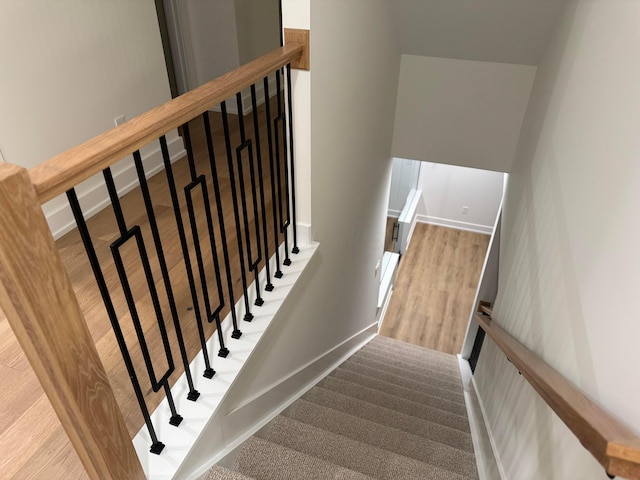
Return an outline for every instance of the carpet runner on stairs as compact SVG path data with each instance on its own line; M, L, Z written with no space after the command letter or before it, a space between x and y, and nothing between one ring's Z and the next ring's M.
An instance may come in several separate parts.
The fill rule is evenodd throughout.
M382 480L419 479L470 480L478 477L459 370L456 357L384 337L378 336L243 444L231 471L215 465L208 473L206 480L229 479L275 480L280 479L378 479Z

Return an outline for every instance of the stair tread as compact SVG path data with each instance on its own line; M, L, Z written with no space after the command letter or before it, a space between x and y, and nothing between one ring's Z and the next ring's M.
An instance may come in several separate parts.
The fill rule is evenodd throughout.
M252 477L248 477L237 471L228 469L217 465L214 465L207 473L204 480L257 480Z
M473 452L473 446L470 433L451 428L446 425L418 418L359 399L330 390L318 387L314 387L303 398L307 401L390 427L465 451Z
M444 480L464 480L470 478L383 449L354 440L284 416L278 416L270 425L263 438L291 449L322 459L351 470L356 471L380 480L412 479L419 478L436 478Z
M382 336L378 335L363 348L372 349L379 351L391 352L399 356L418 362L437 362L443 365L447 365L453 368L457 368L457 357L452 354L440 352L416 345Z
M459 376L445 375L432 372L429 374L421 373L417 371L406 369L385 361L355 355L342 363L351 364L358 364L396 375L403 378L410 379L446 390L454 392L462 392L462 384Z
M243 446L242 451L234 464L234 470L253 477L257 480L278 480L286 478L312 480L338 479L343 480L369 480L373 477L336 465L331 462L299 452L281 445L254 436L248 439Z
M310 402L300 399L283 411L282 415L346 437L426 463L471 478L477 478L477 472L474 454L390 427Z
M466 413L464 416L441 410L389 394L385 392L342 380L335 377L327 377L320 382L316 386L337 392L357 399L434 423L447 426L454 429L468 433L470 429ZM311 390L304 397L310 394Z
M459 403L449 401L440 397L427 394L398 385L383 381L377 378L343 369L338 368L329 375L352 383L356 383L371 388L383 391L387 393L435 408L457 414L462 416L466 415L466 407Z
M413 379L403 377L384 371L358 363L349 363L345 362L340 365L340 368L359 374L363 374L380 380L434 396L446 399L446 400L464 405L464 395L461 387L459 392L455 392L426 383L417 381Z
M427 355L438 356L444 358L448 358L455 362L455 355L453 354L442 352L408 342L407 342L382 335L377 335L366 345L378 345L391 346L402 351L412 351Z
M459 367L457 363L453 366L449 364L443 364L436 362L425 361L423 362L415 362L401 356L385 351L365 347L354 354L351 358L362 358L375 363L381 363L387 365L392 365L402 369L423 375L434 377L435 376L441 376L455 383L460 381L461 377Z

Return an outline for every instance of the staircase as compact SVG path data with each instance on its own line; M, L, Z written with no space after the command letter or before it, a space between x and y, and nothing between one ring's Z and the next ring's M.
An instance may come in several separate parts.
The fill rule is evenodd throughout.
M244 444L231 470L216 465L207 473L206 480L223 479L381 479L385 480L408 479L433 479L454 480L477 479L478 475L457 361L456 357L387 338L378 336L310 390Z

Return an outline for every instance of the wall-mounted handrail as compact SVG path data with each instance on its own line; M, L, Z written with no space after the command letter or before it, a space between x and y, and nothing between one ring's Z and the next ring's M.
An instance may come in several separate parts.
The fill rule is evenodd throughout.
M276 70L301 57L304 49L302 45L288 45L278 48L265 55L143 114L136 117L82 144L64 152L39 165L29 169L29 174L41 204L59 195L151 142L257 82Z
M476 319L480 326L504 353L510 361L588 450L605 469L608 474L631 479L640 479L640 438L619 422L539 357L511 336L488 316L477 314Z

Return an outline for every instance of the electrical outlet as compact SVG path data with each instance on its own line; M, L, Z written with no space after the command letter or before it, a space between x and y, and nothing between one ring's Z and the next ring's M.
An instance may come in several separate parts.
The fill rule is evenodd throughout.
M126 118L124 114L120 116L115 118L114 121L116 127L126 122Z
M463 214L467 214L469 209L469 207L467 206L463 206L461 210L462 215Z

